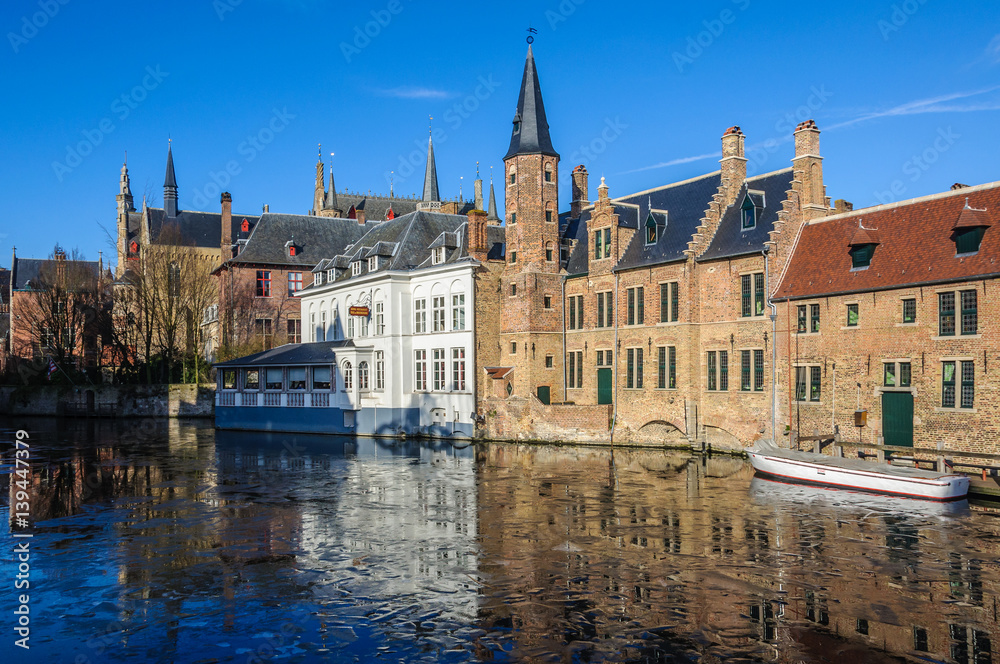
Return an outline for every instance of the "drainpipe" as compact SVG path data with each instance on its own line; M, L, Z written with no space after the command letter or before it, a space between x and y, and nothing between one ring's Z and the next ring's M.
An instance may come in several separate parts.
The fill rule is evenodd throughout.
M620 352L618 334L618 324L619 304L617 301L617 297L619 286L619 274L615 271L615 286L613 294L614 300L614 386L613 409L611 436L611 443L613 446L614 437L614 433L617 423L618 389L618 367Z
M563 401L565 404L568 400L567 377L566 326L566 277L564 274L561 279L562 303L562 348L563 378Z
M771 292L769 269L769 259L768 254L765 250L763 253L765 265L765 287L767 295L767 303L771 311L769 315L772 325L772 345L771 380L771 422L772 442L777 446L777 440L775 427L776 423L776 316L777 318L776 308L770 296Z
M479 358L478 349L476 343L476 327L478 323L478 318L476 315L476 311L478 296L478 280L476 276L476 266L470 271L471 295L470 309L472 316L470 349L469 358L471 361L467 366L471 366L473 378L472 383L473 409L472 418L472 437L474 440L476 433L476 424L478 412L478 382L480 374L478 373L479 365Z

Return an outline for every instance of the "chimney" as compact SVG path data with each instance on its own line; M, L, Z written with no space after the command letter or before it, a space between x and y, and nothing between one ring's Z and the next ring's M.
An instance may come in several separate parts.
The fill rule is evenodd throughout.
M589 206L588 173L584 165L580 164L572 170L571 197L571 218L580 218L583 208Z
M724 192L725 198L722 202L723 207L727 207L735 202L736 197L746 178L747 172L745 153L745 137L739 126L733 126L726 130L722 137L721 182L721 186Z
M356 209L356 218L359 225L365 225L366 221L365 211L363 207Z
M843 199L837 199L834 203L835 213L844 213L853 211L854 208L852 203Z
M467 213L468 221L468 251L476 260L485 261L488 253L487 238L487 213L481 210L472 210Z
M800 204L806 220L810 220L826 214L829 209L829 202L826 197L822 171L822 159L819 148L819 131L814 120L810 120L799 123L794 133L795 156L792 160L794 169L793 188L798 189Z
M232 257L233 236L232 235L232 200L230 192L223 192L221 195L221 257L223 262Z

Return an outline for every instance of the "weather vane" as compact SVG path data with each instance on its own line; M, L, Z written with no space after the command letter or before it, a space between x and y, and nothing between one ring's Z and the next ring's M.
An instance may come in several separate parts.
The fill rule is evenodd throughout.
M529 32L529 36L528 36L526 41L530 46L534 41L534 34L537 34L537 30L532 27L529 26L527 32Z

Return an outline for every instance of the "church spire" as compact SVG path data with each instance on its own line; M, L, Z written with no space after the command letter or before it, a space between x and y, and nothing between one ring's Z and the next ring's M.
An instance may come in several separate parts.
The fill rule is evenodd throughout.
M424 202L440 202L438 183L434 153L432 136L429 136L428 150L422 200Z
M322 161L321 144L318 144L318 154L316 166L316 170L314 192L314 206L311 214L318 215L324 207L325 190L324 175L324 165Z
M177 216L178 209L177 200L177 194L178 190L172 154L172 141L168 138L168 152L164 188L164 207L165 213L168 218L173 218Z
M552 145L542 99L532 48L529 43L517 108L513 121L512 137L509 148L504 160L520 154L541 154L558 157Z
M334 153L330 152L331 160L329 186L325 203L323 208L332 210L337 208L337 199L334 180L332 160Z
M489 195L488 212L487 221L499 221L497 210L492 173L492 166L491 169L490 191Z
M118 198L121 208L128 211L134 211L133 196L130 187L130 180L127 167L127 153L126 159L123 163L120 176L120 190Z

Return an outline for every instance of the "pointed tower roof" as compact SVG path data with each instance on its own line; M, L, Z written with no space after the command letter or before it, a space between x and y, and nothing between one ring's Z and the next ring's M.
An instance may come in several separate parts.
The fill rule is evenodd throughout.
M518 154L543 154L558 157L558 153L554 149L551 142L532 50L529 44L516 113L514 117L511 141L505 160Z
M334 181L333 167L331 162L330 172L329 187L326 198L324 207L327 209L337 209L337 199Z
M496 202L493 182L491 177L487 221L499 221Z
M172 143L168 141L168 153L165 178L164 187L172 187L176 189L177 185L173 160L172 155Z
M424 202L439 202L440 198L438 184L432 137L429 137L427 160L426 166L422 200Z

